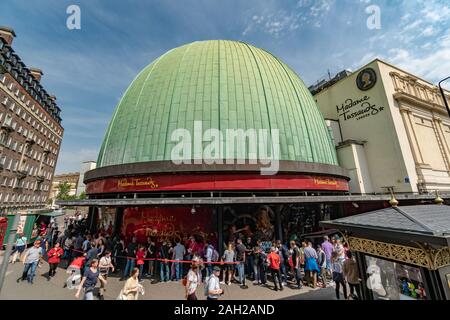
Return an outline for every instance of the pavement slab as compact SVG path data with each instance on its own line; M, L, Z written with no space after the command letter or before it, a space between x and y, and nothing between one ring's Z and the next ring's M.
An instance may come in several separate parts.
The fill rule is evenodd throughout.
M20 278L23 268L23 264L19 262L9 265L8 271L5 280L4 287L0 295L0 300L76 300L75 295L76 290L70 290L63 287L68 275L64 268L58 268L56 275L50 279L47 278L48 264L44 263L41 268L37 269L34 284L28 284L26 281L17 283L17 279ZM272 283L268 283L268 287L253 285L250 281L247 289L241 289L238 284L224 285L220 286L224 289L224 294L221 300L276 300L280 299L285 300L336 300L333 287L313 289L305 286L301 289L295 289L293 285L289 285L282 291L274 291ZM145 289L145 295L139 295L139 300L184 300L184 288L180 282L157 282L153 280L144 278L143 285ZM108 282L106 286L105 300L115 300L125 282L119 280L119 276L113 275L108 278ZM198 300L205 300L206 298L203 293L203 285L201 285L197 292Z

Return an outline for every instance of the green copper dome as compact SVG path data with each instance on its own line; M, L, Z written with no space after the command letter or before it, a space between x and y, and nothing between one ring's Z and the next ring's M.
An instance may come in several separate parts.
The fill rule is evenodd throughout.
M141 71L128 88L118 104L106 133L98 158L98 167L139 162L171 160L171 150L178 142L171 142L171 133L178 128L185 128L193 132L194 128L194 121L202 121L203 130L214 127L220 130L233 129L279 129L280 160L312 162L337 165L336 153L323 118L312 97L301 79L285 64L268 52L242 42L216 40L191 43L171 50L160 57Z

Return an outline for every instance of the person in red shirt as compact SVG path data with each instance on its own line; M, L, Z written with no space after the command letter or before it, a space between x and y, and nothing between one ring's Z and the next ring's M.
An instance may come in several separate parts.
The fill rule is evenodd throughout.
M283 290L283 286L281 281L280 262L280 258L275 247L271 247L271 253L268 255L267 260L270 272L271 272L275 288L273 289L278 292L277 279L280 287L280 290Z
M143 269L145 261L146 254L146 250L144 246L143 245L139 245L139 248L136 254L136 264L139 269L139 282L142 282Z
M84 265L84 264L86 261L86 259L87 253L84 253L83 256L81 256L76 258L72 261L67 269L67 273L69 274L76 273L80 273L80 275Z
M47 253L49 266L50 267L48 275L49 275L48 280L56 274L56 270L61 260L61 256L64 254L64 250L60 247L60 243L57 242L53 248Z

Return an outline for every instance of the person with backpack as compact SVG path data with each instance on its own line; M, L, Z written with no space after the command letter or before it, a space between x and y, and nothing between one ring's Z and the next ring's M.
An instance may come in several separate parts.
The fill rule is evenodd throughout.
M188 300L197 300L196 292L199 282L199 277L198 273L199 265L195 262L193 262L189 271L185 279L183 279L183 283L185 287L185 299Z
M205 257L207 264L207 269L206 267L207 272L206 276L209 277L212 273L212 271L213 267L211 263L213 261L214 247L208 242L210 241L206 241L205 246Z
M220 284L219 277L221 270L218 266L213 267L213 272L212 274L207 280L205 283L205 295L207 296L207 300L217 300L219 299L221 294L223 294L223 289L220 288Z
M281 240L277 240L276 243L276 248L278 249L278 253L280 257L280 270L282 278L282 283L283 285L287 285L288 276L287 273L287 263L289 259L289 251L287 247L283 244L282 244Z

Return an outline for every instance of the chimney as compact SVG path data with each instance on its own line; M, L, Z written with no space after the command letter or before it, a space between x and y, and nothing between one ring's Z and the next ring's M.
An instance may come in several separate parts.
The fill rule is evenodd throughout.
M13 29L5 26L0 26L0 38L3 38L6 42L7 44L11 46L14 38L16 37L16 35Z
M29 68L31 74L34 78L36 81L40 82L41 78L43 74L42 70L37 68Z

